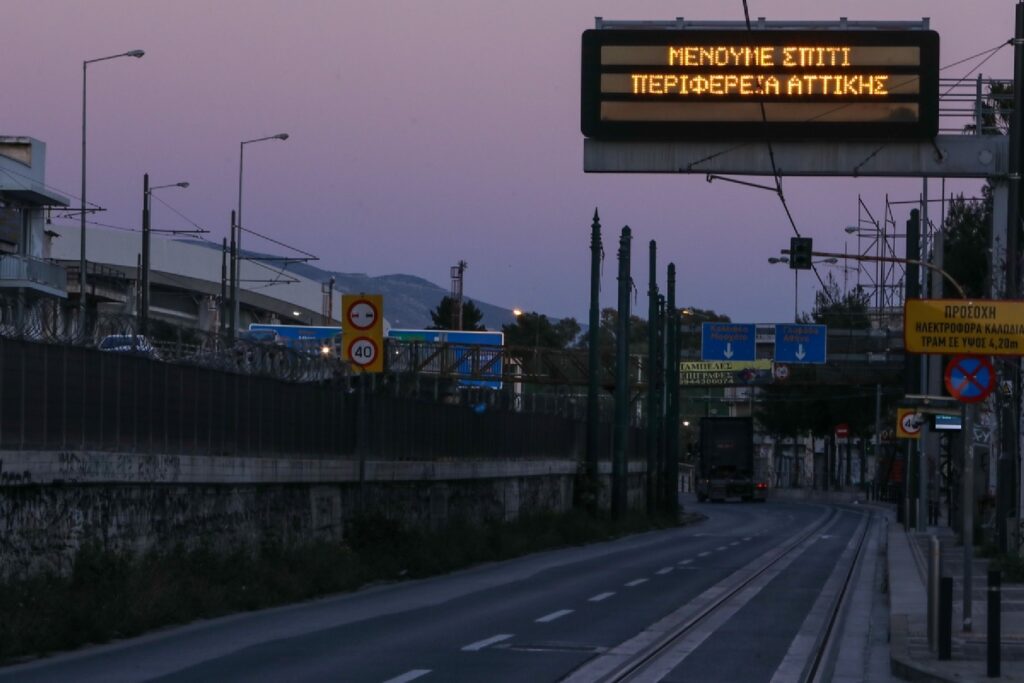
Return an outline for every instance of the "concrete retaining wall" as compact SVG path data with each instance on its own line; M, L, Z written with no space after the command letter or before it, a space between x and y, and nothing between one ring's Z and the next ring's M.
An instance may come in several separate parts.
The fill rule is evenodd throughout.
M140 553L155 548L183 545L229 549L266 541L293 544L316 540L343 540L347 521L360 513L381 514L408 524L438 528L452 520L514 520L522 515L544 511L564 512L572 508L577 464L574 460L408 462L340 460L119 454L66 451L62 452L0 452L0 577L26 576L46 571L68 573L77 550L85 543L94 543L105 549ZM644 506L643 462L630 463L630 505ZM610 468L603 462L602 503L607 506Z

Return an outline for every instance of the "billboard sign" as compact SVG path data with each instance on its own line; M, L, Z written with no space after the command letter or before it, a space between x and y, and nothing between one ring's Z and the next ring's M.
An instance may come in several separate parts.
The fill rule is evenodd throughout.
M602 29L584 31L582 38L581 130L586 137L613 140L662 140L732 138L927 139L937 135L939 35L929 30L833 30Z

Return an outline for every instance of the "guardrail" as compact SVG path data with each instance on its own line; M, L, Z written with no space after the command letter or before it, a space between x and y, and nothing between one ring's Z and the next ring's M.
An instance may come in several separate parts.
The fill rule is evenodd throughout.
M4 254L0 256L0 286L10 281L33 282L51 288L66 291L67 287L67 273L63 268L51 262L25 255Z

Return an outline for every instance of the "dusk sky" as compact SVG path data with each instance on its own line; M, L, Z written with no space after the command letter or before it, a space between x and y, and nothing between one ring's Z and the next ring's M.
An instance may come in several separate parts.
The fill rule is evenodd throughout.
M586 321L588 307L590 222L595 206L601 214L606 255L601 304L614 306L617 236L624 223L633 228L633 275L645 315L648 240L658 240L660 283L669 260L678 265L678 304L713 309L740 322L781 322L793 319L793 272L766 260L788 246L792 231L774 194L727 183L706 184L703 175L584 175L580 118L580 36L600 15L608 19L743 19L742 1L519 2L421 1L113 1L4 0L4 98L0 110L0 135L31 135L47 143L48 185L79 203L82 61L137 49L146 50L145 58L112 60L89 66L88 199L108 209L96 221L134 229L140 222L143 172L156 185L188 180L192 187L162 191L160 197L210 232L217 244L228 232L230 212L237 203L239 141L287 131L291 139L246 146L244 206L245 226L318 255L323 269L379 275L409 272L447 288L450 265L467 260L465 291L469 298ZM749 0L751 15L772 19L919 19L926 15L941 38L940 64L945 65L996 46L1013 34L1012 1L819 0L815 2ZM842 229L856 221L858 193L878 216L886 198L916 200L921 181L790 179L783 182L797 225L823 251L857 250ZM981 68L986 76L1010 78L1012 49L1007 46ZM168 208L155 203L153 227L187 227ZM801 276L800 310L811 308L813 276ZM970 73L975 60L941 73L955 79ZM947 191L976 192L977 182L947 185ZM246 249L281 250L246 236Z

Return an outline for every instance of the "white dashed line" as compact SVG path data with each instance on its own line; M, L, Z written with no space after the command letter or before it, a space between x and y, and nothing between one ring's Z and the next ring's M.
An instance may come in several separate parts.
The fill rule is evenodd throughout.
M534 620L538 623L547 623L555 620L560 618L573 612L573 610L569 609L563 609L551 613Z
M715 549L718 551L722 551L727 549L727 546L720 546Z
M669 573L673 571L673 567L666 567L657 571L656 574L660 575L664 575Z
M712 553L709 551L705 551L698 554L698 557L704 557L709 555Z
M627 587L634 587L644 583L648 581L645 577L640 579L636 579L623 585Z
M384 683L406 683L421 677L431 672L431 670L421 669L413 669L397 677L385 681Z
M512 638L514 634L499 634L483 640L477 641L461 648L462 651L478 651L496 643Z
M752 540L752 537L745 537L741 540L745 541L749 541Z
M684 565L692 563L693 559L683 559L685 560L681 560L678 564L680 565Z
M615 592L606 592L595 595L587 600L593 602L599 602L604 600L615 595Z
M731 546L735 546L739 545L739 541L734 541L728 544Z

